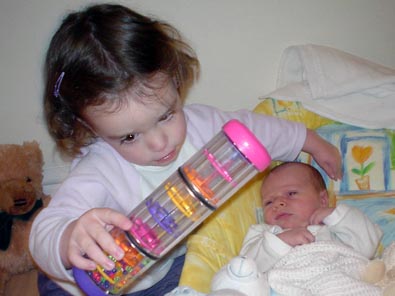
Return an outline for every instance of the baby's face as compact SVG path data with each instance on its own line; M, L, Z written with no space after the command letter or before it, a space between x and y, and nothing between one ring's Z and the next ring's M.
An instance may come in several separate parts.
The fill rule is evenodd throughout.
M319 208L327 205L326 191L319 192L314 186L309 173L306 168L296 165L292 165L280 169L270 174L266 179L261 189L261 193L264 211L264 219L267 224L278 225L284 229L288 229L308 226L310 217L315 210Z

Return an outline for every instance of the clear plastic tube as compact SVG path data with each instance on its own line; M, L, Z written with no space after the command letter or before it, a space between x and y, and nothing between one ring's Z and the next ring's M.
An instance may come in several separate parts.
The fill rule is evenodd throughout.
M76 281L82 290L88 295L118 295L129 286L158 260L163 257L215 210L227 200L259 171L265 169L270 163L271 159L265 148L245 126L236 120L232 120L224 125L223 129L169 177L128 215L133 224L129 231L125 231L115 228L110 232L116 242L125 252L124 258L118 261L109 256L115 263L114 269L106 270L99 265L94 271L85 271L75 268L73 270Z

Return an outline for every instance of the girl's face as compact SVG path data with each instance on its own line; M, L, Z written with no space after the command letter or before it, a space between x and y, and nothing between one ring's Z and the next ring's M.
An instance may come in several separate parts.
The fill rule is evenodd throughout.
M121 105L115 108L108 104L97 106L88 107L85 111L84 115L85 119L97 136L101 137L105 141L109 144L117 151L128 161L135 164L145 166L165 166L174 161L177 157L186 137L186 123L180 98L174 84L160 74L156 74L149 82L151 87L147 88L142 85L133 88L126 94L127 98Z
M319 192L313 184L310 173L304 167L296 165L291 165L280 169L270 174L265 181L261 189L262 201L263 205L265 222L271 225L277 225L285 229L289 229L308 226L311 215L319 208L327 206L328 202L328 198L326 190Z

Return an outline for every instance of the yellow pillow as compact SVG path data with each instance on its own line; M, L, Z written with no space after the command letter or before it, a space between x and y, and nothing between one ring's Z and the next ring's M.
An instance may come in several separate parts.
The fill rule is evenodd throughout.
M254 108L254 112L271 115L280 118L292 121L301 122L305 124L307 128L312 129L316 129L322 126L336 122L334 121L318 115L310 111L305 109L300 102L292 101L285 101L270 99L265 99Z
M256 217L260 215L261 204L259 192L261 181L265 173L260 173L249 182L230 199L208 218L203 223L194 234L190 235L187 241L187 246L188 250L179 285L188 286L203 293L209 293L211 280L215 273L232 258L238 255L243 239L247 232L249 226L258 222Z

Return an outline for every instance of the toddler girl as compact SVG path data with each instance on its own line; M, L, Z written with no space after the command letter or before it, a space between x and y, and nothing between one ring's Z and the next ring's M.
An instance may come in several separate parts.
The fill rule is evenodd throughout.
M183 106L188 90L199 74L199 63L192 49L184 42L176 29L166 23L146 17L120 5L100 4L69 14L54 35L47 51L45 67L45 111L48 128L60 151L73 158L70 173L53 196L50 205L42 211L33 224L30 239L30 250L35 260L42 270L59 285L73 295L81 294L72 277L71 266L87 270L95 269L96 263L108 269L115 265L104 253L121 260L124 254L108 232L113 226L126 230L132 226L126 215L163 181L219 131L224 123L233 118L240 120L250 128L267 148L273 159L294 160L301 150L311 153L315 159L332 178L340 177L340 159L337 149L300 124L280 120L256 114L249 111L224 112L208 106L198 105ZM163 295L177 286L184 259L185 249L181 246L172 252L161 262L155 265L135 284L127 292L131 295ZM59 286L41 282L42 294L59 293Z

